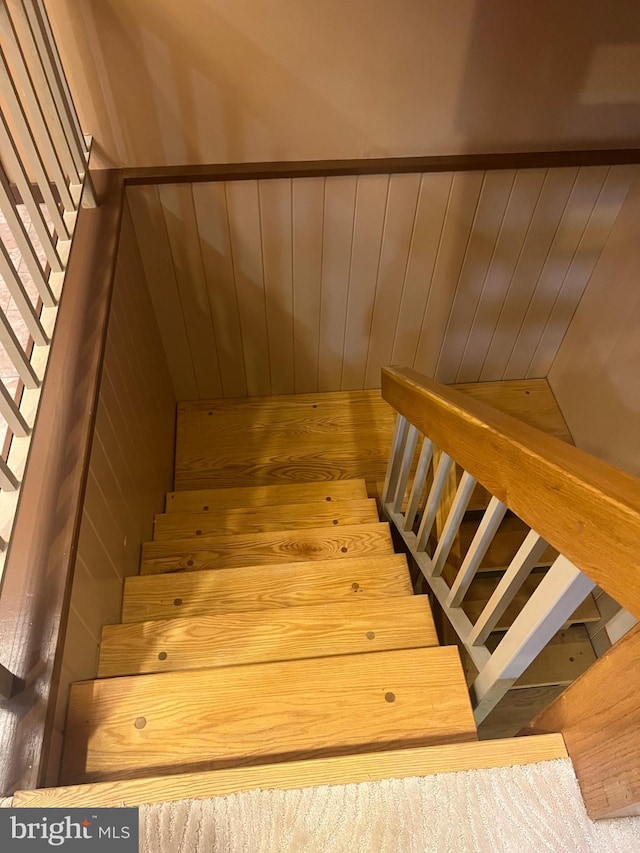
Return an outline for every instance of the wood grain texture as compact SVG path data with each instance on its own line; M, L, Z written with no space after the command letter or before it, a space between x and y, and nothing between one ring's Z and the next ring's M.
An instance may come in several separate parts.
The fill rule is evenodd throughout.
M197 405L183 404L179 407L176 458L176 489L188 489L265 485L337 480L364 477L375 492L375 483L384 478L389 444L395 416L377 392L355 392L286 396L233 401L207 401Z
M206 398L203 383L220 385L222 396L255 395L380 387L380 366L396 362L427 373L446 383L546 376L638 166L573 166L554 168L363 174L352 177L290 177L206 183L129 187L140 248L154 293L154 303L180 399ZM165 223L171 252L166 266L144 256L155 251Z
M122 621L127 622L183 617L200 613L219 614L318 604L332 601L363 600L413 594L406 559L402 554L390 554L386 556L356 557L313 561L250 566L220 571L130 577L125 580Z
M214 616L206 615L161 621L104 626L102 636L98 677L107 677L300 659L373 652L385 650L437 646L438 642L427 597L413 596L363 601L353 596L348 602L324 603L316 606L294 607Z
M476 577L472 583L462 604L463 609L471 621L475 624L498 584L500 580L500 576L490 577ZM508 629L542 580L544 573L533 573L523 583L520 590L500 618L494 630L499 631ZM566 625L598 622L601 616L593 595L589 595L571 616Z
M519 518L506 517L491 542L480 564L478 572L499 571L506 570L513 558L524 541L530 529ZM464 520L460 527L460 558L453 553L449 561L458 568L468 549L479 526L479 520ZM550 566L559 553L552 548L547 548L538 561L537 566Z
M617 643L555 701L531 722L530 731L543 732L553 729L562 733L575 769L588 813L593 818L640 814L640 740L638 736L640 713L637 686L640 675L640 627L635 627Z
M266 565L277 563L340 558L347 554L353 557L374 556L394 553L388 523L374 523L348 526L238 535L143 543L140 574L155 574L170 571L191 571L234 568L250 565Z
M375 499L354 501L337 501L249 508L235 508L197 513L171 513L155 515L154 541L227 534L235 534L323 527L332 525L338 526L377 522L378 518Z
M206 772L156 777L16 792L12 804L14 808L31 807L35 808L76 806L80 803L86 807L131 806L182 799L200 799L258 789L295 789L311 786L360 783L388 778L403 778L469 770L513 766L567 757L562 735L550 734L511 739L460 743L308 760Z
M640 400L640 345L637 331L640 326L640 294L637 284L637 270L640 264L640 244L637 237L640 226L640 181L637 177L609 234L605 247L594 268L588 284L549 372L549 380L574 434L577 446L636 476L640 476L640 448L638 443Z
M47 368L47 379L41 398L12 535L12 543L4 569L0 602L0 657L4 666L25 683L25 689L0 704L0 740L3 745L3 760L0 769L0 793L9 795L17 786L34 787L43 782L46 773L70 593L69 584L72 559L77 543L82 496L85 487L99 389L100 367L104 353L123 205L122 177L117 171L93 175L100 206L79 211L75 234L75 244L66 273L65 288Z
M337 500L357 500L367 498L366 481L359 479L321 483L307 483L276 486L265 486L171 492L167 494L165 512L198 512L241 507L275 506L282 504L321 502L329 502Z
M62 784L135 777L149 774L211 769L260 763L270 759L283 761L319 756L476 740L475 726L457 649L449 647L394 651L315 659L312 667L305 661L252 665L211 670L157 674L81 683L72 686L61 777ZM134 723L142 717L146 723L138 729Z
M640 581L633 569L637 558L637 543L640 532L640 481L618 471L607 464L483 404L411 371L383 370L383 393L388 402L431 438L527 524L636 616L640 614Z

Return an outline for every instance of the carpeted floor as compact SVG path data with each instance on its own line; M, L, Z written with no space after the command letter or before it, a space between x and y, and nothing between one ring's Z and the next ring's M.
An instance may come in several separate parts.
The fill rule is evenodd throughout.
M145 853L321 853L508 853L636 853L640 850L640 817L594 822L587 818L570 760L558 760L525 766L444 774L428 777L289 791L254 791L216 799L168 803L141 808L141 850Z

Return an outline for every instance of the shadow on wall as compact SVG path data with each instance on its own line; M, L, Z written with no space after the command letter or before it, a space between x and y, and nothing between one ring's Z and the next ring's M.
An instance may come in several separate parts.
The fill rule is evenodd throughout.
M536 0L514 3L509 0L490 0L476 3L474 17L458 104L456 125L465 140L470 140L467 151L534 150L636 146L640 143L640 18L635 0L613 0L609 3L556 2L552 0Z

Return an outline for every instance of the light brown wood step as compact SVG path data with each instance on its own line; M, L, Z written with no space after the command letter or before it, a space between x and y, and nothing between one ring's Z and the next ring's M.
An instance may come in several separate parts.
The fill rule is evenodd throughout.
M288 530L379 522L375 499L363 499L351 501L339 500L331 503L323 502L260 507L220 509L215 512L173 512L155 515L154 541L173 540L215 535L231 535Z
M319 482L266 486L213 489L173 492L168 493L166 500L166 512L200 512L245 507L274 506L282 504L287 505L299 503L326 502L367 499L367 491L364 479L348 479L337 481Z
M479 568L479 572L502 571L507 568L530 530L518 517L506 517L502 523L496 535L492 541ZM479 526L480 519L471 520L465 518L460 527L460 549L463 559ZM541 567L549 566L559 554L550 546L543 554L536 565ZM450 559L451 564L456 565L453 553Z
M587 632L584 626L574 626L557 633L510 689L519 690L557 686L568 686L597 660ZM461 654L468 684L470 685L477 675L477 670L466 653ZM495 633L488 638L487 646L492 653L503 638L503 634Z
M311 606L228 614L215 616L204 614L188 618L104 626L102 630L98 677L107 677L182 670L363 653L385 650L438 646L438 640L427 596L404 596L382 600L334 602Z
M471 621L475 624L496 588L500 580L499 576L493 577L482 576L475 579L472 583L462 604L463 609ZM545 575L543 572L536 572L525 579L518 593L502 615L495 628L496 631L503 631L508 629L530 598ZM575 624L597 622L601 619L598 607L591 594L578 607L567 623L565 627Z
M530 764L568 757L561 734L546 734L533 736L413 748L227 769L223 770L150 777L138 779L15 792L12 807L48 808L134 806L186 799L203 799L257 789L295 789L314 786L347 784L395 778L421 777L436 774Z
M122 620L127 622L192 616L199 613L219 614L311 605L334 601L361 601L413 594L406 558L398 553L383 556L356 557L305 562L251 566L214 571L191 572L129 577L125 580Z
M233 568L250 565L316 560L360 556L373 556L393 553L393 546L388 523L373 523L350 526L336 526L315 529L246 534L230 536L200 537L192 539L144 543L142 550L141 574L150 574L167 572Z
M476 730L457 647L436 647L203 670L137 676L76 683L71 688L61 774L61 784L131 778L144 775L220 769L227 767L407 747L476 740Z

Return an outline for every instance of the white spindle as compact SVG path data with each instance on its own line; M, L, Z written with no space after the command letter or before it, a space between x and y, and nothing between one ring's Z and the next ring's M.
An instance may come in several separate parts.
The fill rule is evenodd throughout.
M489 661L476 678L472 688L476 700L475 717L477 725L481 722L542 650L596 585L565 557L560 556L556 560L503 639L493 653Z
M58 158L70 182L77 185L81 184L86 165L79 150L73 151L74 132L68 117L64 111L61 115L55 95L61 97L58 88L50 86L50 78L45 63L49 58L43 40L42 33L35 18L35 8L30 0L10 0L11 12L14 28L17 32L27 68Z
M14 435L22 437L30 434L30 428L20 411L15 401L6 388L3 381L0 379L0 413L7 423L8 426Z
M444 487L452 467L454 461L445 453L441 453L440 459L435 473L433 482L424 510L422 519L417 536L417 547L419 551L424 551L428 542L429 536L431 532Z
M447 602L447 607L458 607L464 598L489 547L506 513L507 507L493 496L478 528L451 589Z
M75 135L83 151L87 154L87 149L74 103L62 65L46 9L42 0L33 0L34 5L44 37L46 46L56 75L56 83L63 95L66 108L75 130Z
M404 530L412 530L418 508L424 487L432 456L433 450L433 444L430 439L424 438L407 507L404 524Z
M53 272L61 272L64 268L55 243L35 197L31 184L2 112L0 110L0 149L6 159L7 171L15 181L23 203L28 213L46 257Z
M2 241L0 241L0 273L23 318L25 323L35 342L40 345L46 345L49 340L34 309L21 280Z
M0 340L18 375L27 388L39 388L40 382L28 358L3 310L0 309Z
M393 508L394 512L401 512L408 481L411 471L412 464L419 433L415 427L410 425L408 430L395 492L393 499Z
M386 472L384 485L381 499L383 510L386 510L387 505L390 501L394 500L401 470L404 450L409 427L408 421L402 416L398 415L396 421L390 454Z
M47 307L53 307L56 303L55 298L44 275L43 270L32 243L17 209L10 186L3 169L0 166L0 208L10 229L40 296Z
M473 645L480 645L484 643L526 579L537 564L548 545L535 531L531 530L526 537L483 610L474 627L469 639Z
M25 153L34 177L47 207L57 233L62 239L68 239L70 235L66 224L58 208L38 146L33 136L9 71L4 52L0 46L0 85L7 108L11 116L22 149ZM69 209L73 207L73 201Z
M16 491L20 485L18 480L2 457L0 455L0 488L4 491ZM0 545L0 551L3 550L1 543Z
M441 575L445 564L459 530L464 515L477 482L468 472L464 471L457 489L433 558L432 575L437 577Z

